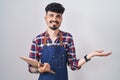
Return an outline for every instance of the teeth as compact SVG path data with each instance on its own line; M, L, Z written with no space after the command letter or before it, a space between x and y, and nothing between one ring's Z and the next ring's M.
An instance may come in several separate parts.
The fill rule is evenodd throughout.
M52 24L58 24L54 22L53 22Z
M52 21L52 23L56 23L58 22Z

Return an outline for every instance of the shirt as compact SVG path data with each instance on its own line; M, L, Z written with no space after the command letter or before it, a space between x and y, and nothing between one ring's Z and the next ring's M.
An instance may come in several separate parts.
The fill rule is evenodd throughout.
M46 43L47 46L56 45L60 45L60 37L59 37L61 32L62 36L62 43L66 51L68 61L68 65L72 70L76 70L79 69L78 64L79 59L76 58L75 49L73 39L71 34L67 32L59 31L59 33L57 35L58 37L53 43L48 34L46 35L47 31L46 31L42 33L37 36L33 39L30 51L29 57L35 59L39 61L41 59L43 46L44 46L44 40L46 36Z

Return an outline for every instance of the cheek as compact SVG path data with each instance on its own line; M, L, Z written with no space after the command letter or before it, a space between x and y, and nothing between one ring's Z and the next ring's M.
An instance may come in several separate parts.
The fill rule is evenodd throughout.
M59 22L63 21L62 20L62 19L63 18L59 19Z
M50 21L50 19L46 19L46 20L47 25Z
M59 20L59 23L63 22L61 21L63 20Z

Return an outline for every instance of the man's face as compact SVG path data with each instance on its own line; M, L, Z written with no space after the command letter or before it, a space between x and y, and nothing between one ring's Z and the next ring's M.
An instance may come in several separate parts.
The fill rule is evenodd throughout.
M49 28L53 30L57 30L60 26L62 21L62 15L63 14L59 13L48 11L45 16L45 19L47 24Z

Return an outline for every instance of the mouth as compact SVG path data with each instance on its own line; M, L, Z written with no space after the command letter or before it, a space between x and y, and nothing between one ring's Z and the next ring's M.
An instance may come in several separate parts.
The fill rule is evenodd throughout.
M60 24L59 23L58 21L50 21L50 23L56 24Z

